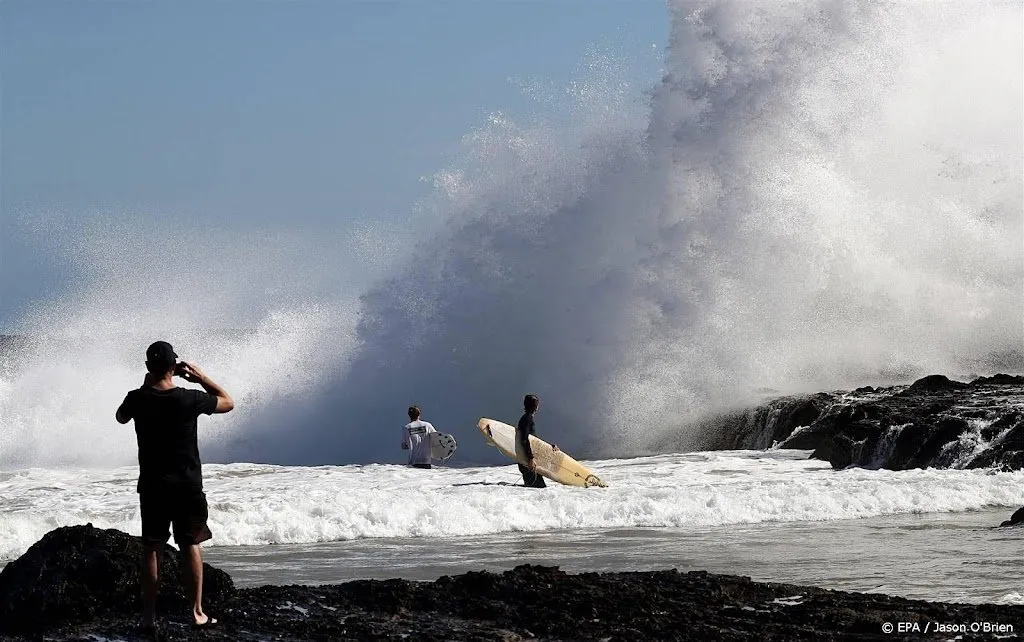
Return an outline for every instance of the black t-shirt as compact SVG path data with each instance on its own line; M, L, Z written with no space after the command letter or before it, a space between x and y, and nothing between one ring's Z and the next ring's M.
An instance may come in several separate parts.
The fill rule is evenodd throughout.
M127 394L119 410L122 416L134 420L139 452L138 456L140 469L138 492L179 488L202 489L201 465L197 441L197 418L199 414L212 414L216 409L217 397L202 390L179 388L164 390L142 387Z
M516 437L519 443L523 453L528 460L533 458L532 448L529 441L529 436L535 433L535 425L534 418L532 413L525 413L518 422L516 433Z

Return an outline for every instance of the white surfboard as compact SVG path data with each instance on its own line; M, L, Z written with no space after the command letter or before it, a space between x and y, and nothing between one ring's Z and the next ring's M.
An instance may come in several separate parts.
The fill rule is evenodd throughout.
M457 445L455 438L449 434L436 432L430 433L431 455L431 459L439 461L443 463L449 459L456 451Z
M532 451L537 461L537 472L552 480L566 485L585 487L604 487L608 485L588 468L560 450L556 450L545 441L531 435L529 439ZM478 423L478 428L490 444L494 446L505 455L525 466L528 462L517 456L515 445L515 427L499 421L487 418L481 418Z

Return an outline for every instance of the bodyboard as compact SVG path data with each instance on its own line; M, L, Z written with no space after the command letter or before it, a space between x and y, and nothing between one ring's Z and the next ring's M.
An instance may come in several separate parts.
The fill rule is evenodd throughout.
M431 459L443 462L447 461L456 451L457 447L457 443L454 437L448 433L430 433Z

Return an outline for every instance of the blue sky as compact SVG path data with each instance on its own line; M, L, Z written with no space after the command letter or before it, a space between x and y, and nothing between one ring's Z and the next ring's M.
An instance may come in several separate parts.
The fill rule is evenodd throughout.
M592 48L609 48L627 60L641 87L655 80L668 27L666 10L659 0L530 2L421 2L71 2L8 0L0 4L0 62L2 74L2 213L0 217L0 331L7 329L30 302L64 289L76 278L59 259L35 248L19 222L24 212L73 219L108 209L184 213L222 224L244 226L314 226L350 218L402 218L425 191L419 178L439 170L457 153L460 138L496 110L526 117L536 108L510 78L568 83Z

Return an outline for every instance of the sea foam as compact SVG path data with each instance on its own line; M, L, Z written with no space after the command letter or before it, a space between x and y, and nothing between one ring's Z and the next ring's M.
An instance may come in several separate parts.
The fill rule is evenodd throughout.
M546 490L526 489L515 466L419 470L397 465L290 467L246 464L206 465L205 472L213 545L257 545L351 540L356 538L445 537L548 530L661 527L691 530L726 524L851 519L894 514L967 511L990 506L1024 505L1024 472L1002 473L981 470L835 471L801 451L731 451L588 462L610 484L606 489L578 489L551 483ZM14 558L51 528L86 522L139 534L140 526L135 480L138 469L126 467L105 471L32 469L0 475L0 558Z

